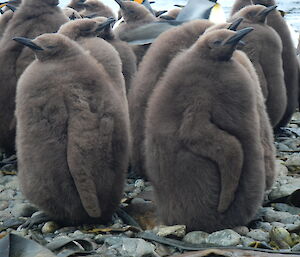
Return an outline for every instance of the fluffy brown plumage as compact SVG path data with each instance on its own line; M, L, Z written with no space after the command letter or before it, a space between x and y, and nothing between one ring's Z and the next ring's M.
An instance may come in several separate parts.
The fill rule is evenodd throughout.
M287 97L287 106L284 114L282 118L276 127L277 131L281 127L285 127L290 120L295 110L298 105L298 99L299 90L298 86L299 74L297 67L297 59L291 35L288 27L284 19L279 12L271 12L267 18L267 24L273 28L277 32L281 39L283 47L282 56L284 75ZM276 2L273 0L251 0L255 4L260 4L268 7L276 5ZM232 10L233 15L237 11L243 7L244 1L236 0L235 4L239 5L239 9L237 8Z
M267 110L272 126L275 127L282 118L285 112L287 103L286 89L284 80L284 76L282 60L282 42L276 31L266 24L266 14L270 14L269 9L260 5L251 5L242 9L234 15L231 19L243 18L243 21L238 28L244 28L250 26L254 28L254 32L249 35L245 40L246 46L242 49L248 56L255 68L259 78L260 83L266 102Z
M60 34L44 34L31 42L44 50L35 50L37 58L25 71L18 82L16 107L17 131L18 176L22 191L25 196L54 219L65 223L72 224L92 222L105 222L111 218L112 213L116 210L122 195L124 179L128 163L129 122L118 93L113 86L104 68L75 42Z
M109 21L110 19L103 17L98 17L93 19L95 20L101 24L103 24L108 23L108 24L103 27L103 30L99 31L99 32L98 36L102 38L112 45L118 52L120 56L122 63L122 72L124 76L126 88L126 92L128 93L132 83L132 81L137 69L136 61L136 57L131 47L125 42L117 38L114 33L109 23Z
M85 18L85 19L70 21L62 26L61 27L58 32L59 33L64 35L75 41L88 51L90 55L94 57L100 64L102 64L109 76L114 86L119 93L122 98L122 101L124 105L124 108L128 109L128 108L124 78L122 74L122 70L121 61L118 52L108 43L104 40L97 37L98 33L97 29L100 24L100 23L90 19Z
M132 149L132 155L131 166L133 171L143 177L146 175L145 166L145 151L144 147L145 129L145 115L148 101L157 83L167 69L168 66L172 59L181 51L190 47L209 26L213 25L212 23L206 20L197 20L169 30L162 34L152 44L140 65L137 73L134 79L128 95L129 108L131 123L132 138L133 142Z
M84 5L82 4L86 1L84 0L70 0L72 1L68 4L68 8L69 7L79 12L80 11L84 9Z
M80 19L82 18L78 12L74 9L69 7L65 7L63 10L63 13L71 20Z
M26 67L33 61L34 57L33 53L28 49L26 49L21 45L13 41L12 38L18 36L33 38L45 32L56 32L62 23L69 21L58 6L58 0L46 0L42 1L38 0L24 0L15 13L10 21L0 42L0 64L2 68L0 72L1 79L0 84L1 91L4 92L0 96L0 148L3 148L5 151L10 152L14 151L15 135L15 123L14 119L15 101L15 94L17 81L20 76Z
M262 202L265 186L265 174L263 158L263 152L260 141L259 118L257 107L255 86L248 71L232 55L235 47L233 38L242 33L226 30L210 31L201 37L192 47L175 58L169 66L164 76L155 89L149 103L146 125L146 139L147 173L154 187L155 198L158 206L159 214L165 224L186 224L188 230L202 230L210 232L221 229L247 224L256 213Z

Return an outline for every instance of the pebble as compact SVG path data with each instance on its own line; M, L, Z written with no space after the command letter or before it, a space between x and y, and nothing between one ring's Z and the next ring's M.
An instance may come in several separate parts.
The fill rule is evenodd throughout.
M181 238L185 236L186 232L186 226L184 225L177 225L173 226L160 226L156 234L159 236L165 237L168 236L175 236Z
M30 217L33 213L37 211L37 210L38 209L30 204L26 203L22 203L17 205L16 206L12 211L12 214L16 217Z
M278 175L279 176L283 177L287 176L288 172L288 168L283 164L281 160L276 160L275 162L275 166L276 172Z
M43 226L41 230L43 234L54 233L54 231L55 231L59 228L58 224L52 221L48 221L50 222L46 222Z
M209 235L208 233L201 231L195 231L187 233L183 239L184 242L195 244L202 244L206 243L207 238Z
M228 229L219 231L213 233L208 236L206 242L215 246L235 246L239 244L241 240L241 236L237 233L234 231L230 229Z
M296 153L291 155L290 155L285 163L286 166L300 166L300 154Z
M269 233L267 232L265 232L259 229L255 229L251 230L248 234L247 232L247 237L254 239L256 241L258 241L269 242L270 236L269 238Z
M113 249L117 250L117 252L123 256L138 257L145 257L154 253L155 247L153 244L149 243L142 239L138 239L119 237L112 237L105 240L106 244L110 245L109 249Z
M253 238L249 238L249 237L242 236L241 238L241 242L244 247L249 247L249 245L255 241Z

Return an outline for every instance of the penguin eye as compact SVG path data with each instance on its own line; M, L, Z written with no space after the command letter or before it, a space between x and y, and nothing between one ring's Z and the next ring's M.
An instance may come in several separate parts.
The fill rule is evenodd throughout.
M222 42L221 40L217 40L213 42L213 45L215 46L219 46L223 43Z

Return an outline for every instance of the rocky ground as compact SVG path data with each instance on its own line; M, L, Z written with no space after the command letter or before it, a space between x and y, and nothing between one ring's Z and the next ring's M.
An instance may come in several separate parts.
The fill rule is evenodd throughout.
M77 252L79 256L125 256L129 257L152 256L168 256L180 254L188 249L193 250L200 246L227 247L252 247L277 250L289 252L300 252L300 207L300 167L300 113L296 113L284 136L276 137L277 157L276 163L279 176L271 191L266 195L265 206L259 212L256 219L247 226L237 228L233 230L228 229L210 234L200 231L186 233L184 226L165 227L156 225L155 208L152 202L152 188L149 182L138 179L127 179L124 196L122 200L122 210L115 215L111 224L103 225L92 225L77 227L63 227L51 221L34 226L30 229L20 227L28 218L37 214L38 210L27 201L19 191L16 171L15 156L3 159L0 174L0 239L4 237L11 232L20 236L33 240L50 249L58 256L64 257L69 256ZM177 240L169 240L164 238L171 238ZM152 232L147 234L143 231Z

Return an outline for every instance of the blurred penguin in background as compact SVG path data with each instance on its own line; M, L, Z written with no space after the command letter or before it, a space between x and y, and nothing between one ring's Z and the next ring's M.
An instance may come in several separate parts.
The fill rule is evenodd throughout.
M82 18L79 13L75 10L69 7L65 7L63 10L63 13L71 20L80 19Z
M297 65L297 58L290 30L286 22L282 16L279 12L274 11L269 14L267 18L267 24L273 28L277 32L281 39L283 47L282 56L284 75L284 79L286 88L287 98L287 106L284 114L282 118L275 128L275 132L280 132L280 128L286 126L290 120L298 105L298 99L299 89L298 87L299 73ZM273 0L252 0L253 4L258 4L263 5L269 7L276 5L276 2ZM240 10L242 8L245 1L240 0L236 0L235 4L239 5ZM232 9L232 14L239 10L238 8Z
M121 14L124 19L125 23L120 23L118 27L114 30L117 36L122 40L124 35L129 31L137 28L148 23L158 21L158 18L150 12L147 8L142 5L135 2L129 1L115 0L119 5L121 10ZM136 45L138 46L133 45L132 48L136 56L137 60L137 64L139 64L149 47L148 43L147 45Z
M6 3L2 5L8 8L4 11L4 12L0 17L0 40L8 24L12 18L16 9L17 8L12 5Z
M145 162L145 149L144 145L145 135L145 115L149 99L152 94L154 89L168 67L168 66L171 61L179 52L189 48L190 46L194 44L201 34L209 27L214 24L207 20L195 20L187 23L181 26L175 27L161 34L152 44L140 65L137 73L133 81L128 97L132 136L132 153L131 166L133 173L143 177L146 177Z
M276 11L276 6L267 7L260 5L251 5L245 7L231 17L231 21L240 18L244 18L238 29L252 26L254 30L245 40L246 45L242 49L248 56L255 68L258 76L264 97L265 97L267 110L273 128L275 128L282 118L285 112L287 104L287 99L283 68L282 55L282 43L280 38L275 30L266 24L266 17L272 12Z
M96 0L85 0L81 5L85 8L79 12L82 17L91 18L97 17L100 16L107 17L112 17L116 18L116 17L112 9L108 6L107 6L100 1Z
M21 189L25 197L53 219L68 225L90 223L107 223L118 206L122 196L126 171L128 166L129 146L129 123L128 116L110 79L102 66L76 43L63 35L56 33L42 35L33 40L21 37L13 38L19 42L26 45L35 51L36 60L32 62L22 75L18 83L16 107L17 133L18 176Z
M111 27L115 20L114 18L98 17L93 19L99 23L100 23L97 36L105 40L113 46L118 52L120 56L122 63L122 71L125 81L126 89L127 94L132 84L132 81L137 69L136 61L136 57L131 47L125 42L119 39L115 36L114 32Z
M6 29L0 42L0 63L1 67L0 74L1 78L0 87L3 94L0 95L0 148L4 150L8 153L14 152L15 148L15 121L14 117L15 105L15 94L17 81L20 76L28 65L34 60L34 54L28 49L14 41L11 39L17 36L33 38L43 33L50 32L56 32L62 24L68 21L68 19L57 5L59 4L58 0L23 0L17 11L15 12Z
M79 12L84 9L83 2L84 4L85 0L72 0L68 5L67 7L69 7Z
M159 215L165 225L185 224L188 231L204 231L208 232L245 225L255 216L263 201L265 186L265 173L263 151L261 143L256 90L249 73L242 64L232 56L241 39L254 29L246 28L236 32L225 29L212 31L200 37L194 45L173 59L163 77L155 88L148 104L148 110L146 116L146 152L147 174L154 187L154 193Z

